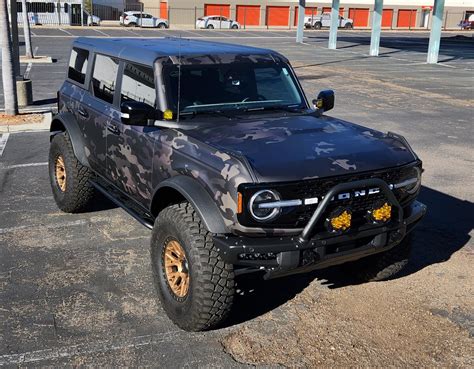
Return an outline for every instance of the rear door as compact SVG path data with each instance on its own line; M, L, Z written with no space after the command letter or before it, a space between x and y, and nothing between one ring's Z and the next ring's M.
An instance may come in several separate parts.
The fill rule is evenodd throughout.
M159 128L147 126L135 126L123 124L120 119L112 121L114 128L107 132L107 178L123 191L142 204L147 204L151 196L151 185L153 150L154 141L149 134ZM118 81L117 90L118 105L125 101L136 101L143 102L154 108L156 107L156 95L153 71L152 67L122 61L119 74L123 77Z
M225 17L220 17L220 22L221 20L220 27L220 28L227 29L229 29L231 27L231 23L229 19Z
M84 100L83 111L78 113L84 118L83 133L86 140L86 150L91 153L89 161L94 170L101 174L105 174L106 158L107 149L106 142L108 130L116 122L120 120L120 114L115 103L115 91L119 64L118 60L109 56L100 54L95 54L90 81L90 92Z

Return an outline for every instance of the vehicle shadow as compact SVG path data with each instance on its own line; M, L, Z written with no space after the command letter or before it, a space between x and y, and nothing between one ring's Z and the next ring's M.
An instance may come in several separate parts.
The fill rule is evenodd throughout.
M462 200L430 188L423 186L418 199L429 207L426 216L413 232L413 247L411 259L407 267L392 279L402 278L417 272L428 266L449 260L452 255L464 247L471 238L469 234L474 229L474 203ZM238 292L235 297L235 303L230 316L226 325L234 325L257 317L276 308L290 300L304 289L315 279L320 280L323 285L331 289L362 283L350 271L345 265L315 271L307 274L302 274L268 281L264 281L261 276L244 275L237 279L237 286Z
M107 198L101 194L97 194L97 195L94 202L91 206L86 212L94 212L110 210L117 208L118 208L118 206Z
M456 35L443 35L440 44L440 55L448 56L450 61L460 59L471 59L474 57L473 50L473 44L470 36ZM429 42L429 36L409 37L391 37L382 33L380 41L380 47L383 48L406 52L426 53ZM348 36L342 35L338 36L338 41L349 43L349 45L339 45L337 49L343 49L352 48L358 46L370 46L370 34L364 36ZM328 35L316 35L308 34L308 43L324 41L328 39ZM380 56L391 54L392 52L381 52Z

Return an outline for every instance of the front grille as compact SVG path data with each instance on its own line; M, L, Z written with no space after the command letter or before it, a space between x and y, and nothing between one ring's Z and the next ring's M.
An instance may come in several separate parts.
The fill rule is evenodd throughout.
M288 200L295 199L304 199L317 197L321 202L321 199L331 188L340 183L346 183L364 179L379 178L383 180L388 184L392 184L401 182L409 176L411 165L387 170L355 174L326 178L318 178L296 182L292 182L261 185L263 184L244 186L238 190L247 198L258 189L266 188L269 189L274 189L280 193L282 199ZM324 220L338 207L348 207L353 213L351 229L355 229L360 226L368 222L366 216L367 212L386 200L382 192L370 195L359 197L354 197L344 200L335 200L331 202L326 211L322 220L316 225L315 232L320 232L326 229L324 225ZM240 216L239 220L243 225L264 227L271 228L303 228L308 222L317 207L317 203L313 205L299 206L288 208L282 208L280 216L272 222L267 224L257 223L249 216L247 212ZM417 194L409 195L402 190L393 190L397 199L403 207L414 199ZM392 216L396 216L395 212Z

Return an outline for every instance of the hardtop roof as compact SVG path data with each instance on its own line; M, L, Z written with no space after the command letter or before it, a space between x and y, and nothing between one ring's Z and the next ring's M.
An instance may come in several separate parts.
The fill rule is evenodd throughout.
M233 55L277 55L281 58L282 56L273 50L233 44L173 37L161 38L102 38L80 37L74 41L73 46L85 48L114 57L131 61L147 65L151 65L157 58L165 56L178 56L180 55L184 57L198 55L220 55L224 54Z

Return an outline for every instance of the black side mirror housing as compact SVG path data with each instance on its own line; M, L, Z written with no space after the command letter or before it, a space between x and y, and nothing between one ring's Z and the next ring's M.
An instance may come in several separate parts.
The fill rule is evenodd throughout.
M327 111L333 109L335 101L335 95L333 90L322 90L318 95L317 99L314 99L312 102L315 108L320 110Z
M148 120L152 119L153 120L158 119L158 113L156 109L147 104L142 102L132 101L125 101L121 103L121 120L123 124L141 126L148 126Z

